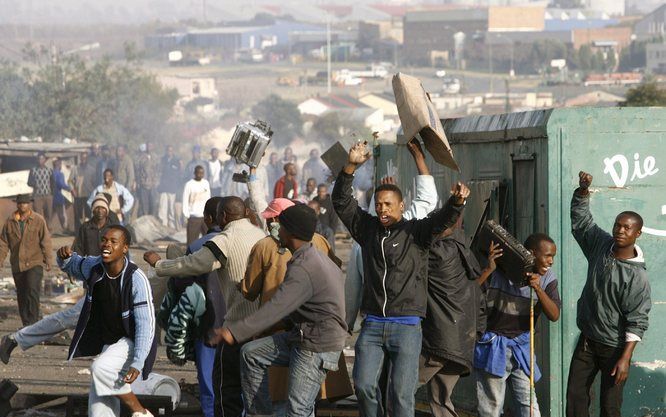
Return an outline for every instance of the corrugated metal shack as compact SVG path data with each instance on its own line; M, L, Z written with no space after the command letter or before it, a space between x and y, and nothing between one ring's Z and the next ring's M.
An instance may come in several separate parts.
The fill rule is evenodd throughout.
M468 236L472 235L482 213L488 203L489 216L498 220L522 241L535 231L546 232L556 241L558 248L554 269L558 275L563 306L560 320L554 324L540 319L537 338L537 358L545 377L536 385L542 414L557 417L564 417L566 385L571 355L579 334L576 324L576 304L585 282L587 263L571 234L569 208L571 196L578 183L578 171L585 170L594 176L591 208L597 224L610 232L616 214L624 210L638 211L645 219L644 232L638 243L644 251L652 287L652 309L649 330L635 352L628 382L624 392L623 416L661 415L666 412L666 354L662 346L666 322L659 319L666 314L666 283L662 279L666 261L666 108L576 108L547 110L441 120L461 170L459 174L429 161L441 196L447 196L452 182L461 179L469 183L474 194L468 203L465 217ZM407 191L413 188L412 179L416 172L411 156L399 136L396 144L382 144L377 159L377 177L384 176L391 165L397 167L399 185ZM454 394L459 408L475 412L476 402L472 378L463 378Z

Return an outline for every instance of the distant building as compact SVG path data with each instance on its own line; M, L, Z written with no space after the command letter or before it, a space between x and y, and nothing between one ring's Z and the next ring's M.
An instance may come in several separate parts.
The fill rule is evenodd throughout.
M656 74L666 74L666 43L654 43L652 44L646 44L646 71Z
M378 131L382 133L390 130L393 125L392 122L387 123L382 109L369 107L354 97L347 95L327 95L329 96L313 97L304 101L298 105L298 109L305 118L313 120L330 113L336 113L341 122L352 122L359 123L374 131Z
M618 53L630 44L632 39L632 31L631 27L607 27L609 28L587 29L577 29L572 32L573 45L575 49L579 49L582 45L590 45L593 49L612 50Z
M639 40L648 40L666 36L666 3L645 16L634 25L634 33Z
M346 110L362 108L369 108L366 105L357 99L349 95L326 95L328 96L313 97L306 100L299 104L298 107L299 111L304 115L320 116L330 111Z
M549 32L560 31L570 31L578 29L594 29L607 27L616 25L620 22L618 19L612 18L607 13L599 11L576 9L548 8L545 12L545 30Z
M145 48L149 50L163 52L185 47L204 49L223 56L231 56L240 49L251 49L262 50L269 48L283 46L286 50L289 47L293 34L300 33L316 34L325 39L326 33L326 28L322 26L281 20L276 20L274 24L261 26L242 25L232 26L224 26L201 29L193 29L173 33L148 35L144 39Z
M164 86L169 89L175 89L181 98L190 100L198 97L209 98L217 98L218 94L216 87L215 79L211 77L201 78L203 77L192 77L194 78L177 76L159 76L158 81Z
M446 55L453 55L455 46L453 34L460 32L470 35L476 32L486 32L488 28L488 9L475 8L471 9L454 9L414 11L407 12L404 18L404 31L403 60L410 63L429 65L433 64L433 54L441 56Z
M543 31L545 28L545 8L536 6L532 7L522 7L515 6L511 7L491 7L488 11L488 31L493 32L516 32Z
M600 90L582 94L578 96L570 98L565 101L565 107L580 107L584 106L603 107L614 107L625 101L624 97L613 94Z
M583 0L581 3L584 8L597 11L602 11L610 15L617 16L623 16L625 13L625 0Z

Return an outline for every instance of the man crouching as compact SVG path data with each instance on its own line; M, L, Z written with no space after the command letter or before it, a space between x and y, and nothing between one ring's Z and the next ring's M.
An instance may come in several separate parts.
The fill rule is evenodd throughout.
M298 204L284 210L279 216L280 227L279 234L280 242L292 252L283 283L279 286L275 295L256 312L239 321L227 323L224 328L216 329L217 339L229 345L248 340L286 318L292 325L291 330L249 342L241 349L241 381L246 415L272 415L272 402L268 389L268 369L270 365L289 366L288 397L287 417L310 416L321 385L328 371L338 370L338 361L346 339L344 291L344 281L340 269L329 258L314 247L311 242L317 221L314 211L305 205Z
M137 379L142 369L144 379L150 372L155 359L156 347L154 338L155 323L152 294L149 282L144 273L132 262L127 259L131 237L127 229L119 225L108 226L100 242L101 256L81 257L66 246L57 251L58 264L63 271L86 283L87 293L69 351L68 359L98 355L91 365L91 383L89 397L89 417L120 416L120 400L132 413L132 417L153 415L142 406L131 390L130 384Z

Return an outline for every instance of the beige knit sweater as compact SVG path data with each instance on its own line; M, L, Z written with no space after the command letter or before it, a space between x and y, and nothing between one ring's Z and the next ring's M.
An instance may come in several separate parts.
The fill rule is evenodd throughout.
M190 255L170 260L159 260L155 266L156 275L164 277L175 276L196 276L217 270L227 309L225 320L230 321L240 320L256 311L259 306L258 302L250 302L244 298L237 285L243 279L251 250L255 243L266 236L264 232L252 224L245 218L228 223L222 232L211 240L227 258L226 268L221 269L221 263L216 259L211 250L205 247Z

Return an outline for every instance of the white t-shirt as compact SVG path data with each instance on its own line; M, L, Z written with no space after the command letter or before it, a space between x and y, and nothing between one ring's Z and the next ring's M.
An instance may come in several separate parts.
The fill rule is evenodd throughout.
M211 198L211 192L209 183L205 178L199 181L192 179L185 184L183 195L183 206L182 210L185 218L193 217L202 218L204 214L204 209L206 201Z

